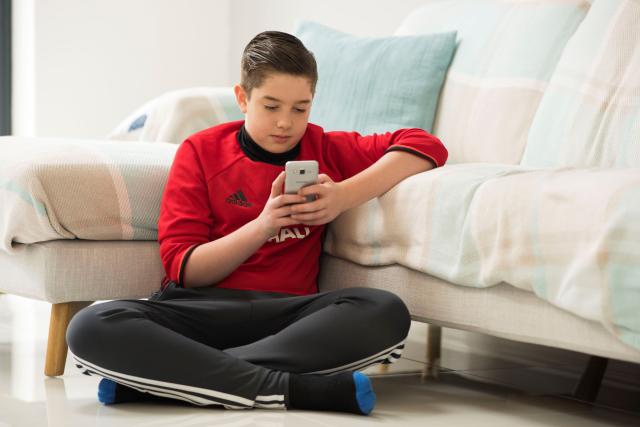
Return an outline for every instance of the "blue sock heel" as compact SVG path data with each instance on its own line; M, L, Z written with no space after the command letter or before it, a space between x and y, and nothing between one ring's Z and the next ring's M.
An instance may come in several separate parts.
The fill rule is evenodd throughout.
M100 382L98 388L98 399L101 403L106 404L111 404L116 402L116 389L117 385L114 381L104 378Z
M355 371L357 372L353 372L353 376L356 392L356 399L359 407L363 414L368 415L374 408L376 400L376 396L372 388L369 378L365 374Z

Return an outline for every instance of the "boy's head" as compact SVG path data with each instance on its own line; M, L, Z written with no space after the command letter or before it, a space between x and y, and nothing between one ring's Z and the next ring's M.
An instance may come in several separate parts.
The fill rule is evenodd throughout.
M286 33L274 31L266 31L255 36L248 44L243 53L241 64L241 82L234 89L239 107L245 115L245 127L256 143L266 150L277 153L287 151L296 145L306 130L312 100L317 80L317 66L312 53L294 36Z
M241 62L241 80L240 84L250 98L253 89L262 86L263 82L270 74L279 73L308 78L311 85L311 93L315 94L315 88L318 77L316 61L313 55L297 37L287 33L276 31L265 31L255 36L247 45L244 50Z

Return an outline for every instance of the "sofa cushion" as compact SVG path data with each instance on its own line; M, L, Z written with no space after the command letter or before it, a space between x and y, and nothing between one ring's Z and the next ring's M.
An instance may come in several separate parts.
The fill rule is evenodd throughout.
M405 35L457 30L459 44L444 84L434 124L433 132L445 143L449 151L449 163L472 162L501 162L515 164L520 162L526 143L526 137L542 95L566 43L588 10L589 2L585 0L556 1L540 0L529 1L467 0L432 1L409 15L396 31L396 35Z
M569 42L540 105L531 129L527 146L522 162L527 165L621 166L640 166L640 1L607 0L595 2L585 19Z
M469 163L446 166L410 177L382 196L339 216L328 228L324 250L331 254L363 265L386 265L396 263L460 285L476 287L488 287L504 282L534 293L544 300L584 318L599 321L631 345L640 348L640 316L636 307L640 297L640 232L637 219L640 215L640 168L536 169L516 165Z
M313 53L317 61L319 78L309 120L327 130L357 131L363 134L382 133L408 127L417 127L430 131L443 80L455 48L455 32L418 36L396 37L356 37L313 22L304 21L298 23L295 33Z
M116 140L157 141L175 143L180 143L192 134L220 123L242 119L243 115L236 103L235 97L232 87L197 87L168 92L150 100L135 110L115 127L106 138Z

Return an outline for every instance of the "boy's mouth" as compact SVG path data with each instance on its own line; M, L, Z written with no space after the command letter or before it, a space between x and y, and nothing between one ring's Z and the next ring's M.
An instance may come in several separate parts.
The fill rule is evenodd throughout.
M274 138L280 141L282 141L286 140L290 138L290 136L284 135L285 136L277 135L270 135Z

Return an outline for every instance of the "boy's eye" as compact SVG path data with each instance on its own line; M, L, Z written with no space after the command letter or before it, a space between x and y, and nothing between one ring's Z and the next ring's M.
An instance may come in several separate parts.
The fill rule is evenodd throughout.
M264 105L265 109L270 110L274 110L278 109L278 106L274 106ZM298 108L294 108L295 111L301 113L303 113L307 111L304 109Z

